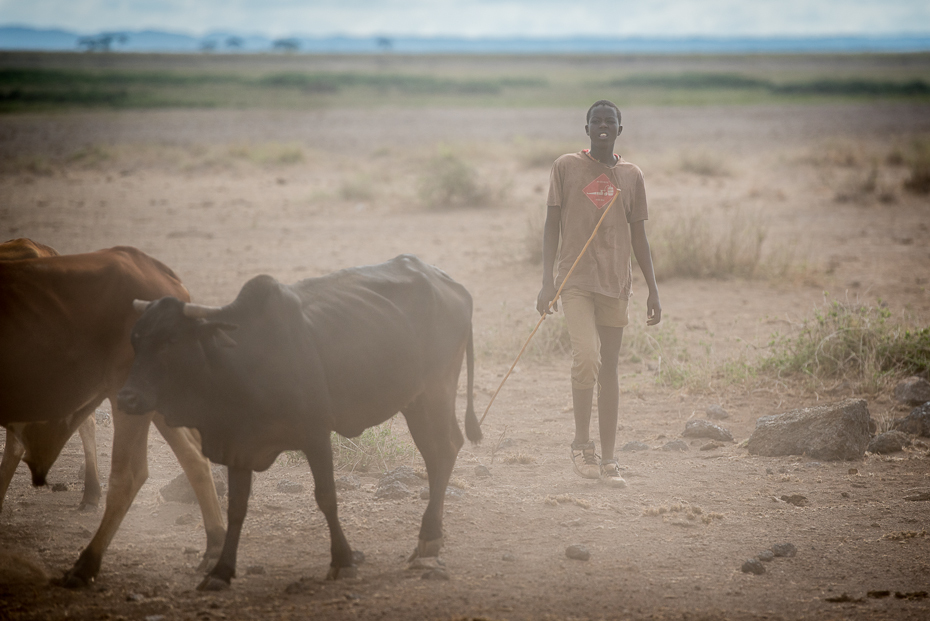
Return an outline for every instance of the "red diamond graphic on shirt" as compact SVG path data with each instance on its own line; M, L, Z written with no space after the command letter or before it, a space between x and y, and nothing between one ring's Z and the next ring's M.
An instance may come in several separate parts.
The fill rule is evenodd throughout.
M606 174L602 174L583 189L584 194L591 200L598 209L602 208L612 200L618 190L611 182Z

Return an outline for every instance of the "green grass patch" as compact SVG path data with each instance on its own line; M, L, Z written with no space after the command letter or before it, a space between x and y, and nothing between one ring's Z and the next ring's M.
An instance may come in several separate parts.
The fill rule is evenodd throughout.
M799 331L792 335L774 335L769 345L770 354L757 365L760 371L774 374L780 377L792 376L807 379L816 386L831 382L848 382L862 392L873 393L887 386L893 379L903 375L926 374L930 369L930 327L915 327L893 317L891 311L881 306L873 306L846 301L834 301L815 311L813 318L804 321Z

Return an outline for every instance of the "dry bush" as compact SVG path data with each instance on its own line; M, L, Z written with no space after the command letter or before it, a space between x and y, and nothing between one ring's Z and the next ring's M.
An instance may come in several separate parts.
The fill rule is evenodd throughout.
M919 194L926 194L930 193L930 140L926 139L915 141L913 148L913 153L908 161L909 175L904 183L904 187L911 192Z
M475 167L451 153L444 153L430 160L425 166L426 172L421 176L419 192L420 197L425 206L432 208L445 208L486 206L492 201L493 193L490 188L481 181Z
M723 226L714 228L702 214L695 214L664 223L653 231L651 245L656 274L659 279L676 277L691 278L722 278L733 277L754 278L764 275L760 268L762 261L762 247L768 232L768 227L756 214L747 215L737 210Z
M677 168L681 171L701 176L710 177L722 177L731 175L732 173L728 165L720 155L704 151L686 151L680 155Z

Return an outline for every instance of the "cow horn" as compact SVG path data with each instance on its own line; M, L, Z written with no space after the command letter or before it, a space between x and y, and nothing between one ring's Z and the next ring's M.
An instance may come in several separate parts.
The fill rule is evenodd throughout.
M135 310L140 313L144 312L152 303L151 301L147 301L143 300L135 299L132 304L134 309Z
M222 308L220 307L208 306L190 303L185 303L183 309L184 316L191 318L210 318L221 312Z

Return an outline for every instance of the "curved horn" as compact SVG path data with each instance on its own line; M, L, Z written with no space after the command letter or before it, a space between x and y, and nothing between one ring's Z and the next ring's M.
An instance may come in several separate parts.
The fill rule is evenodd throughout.
M147 301L143 300L135 299L132 304L134 309L135 310L140 313L144 312L152 303L151 301Z
M222 311L221 307L208 306L190 303L185 303L183 309L184 316L191 318L202 318L207 319L215 316Z

